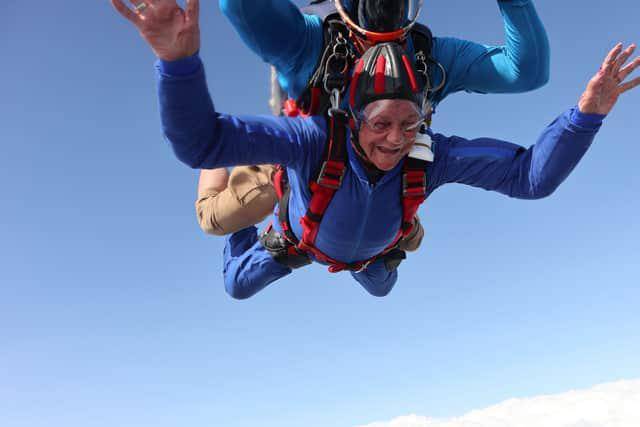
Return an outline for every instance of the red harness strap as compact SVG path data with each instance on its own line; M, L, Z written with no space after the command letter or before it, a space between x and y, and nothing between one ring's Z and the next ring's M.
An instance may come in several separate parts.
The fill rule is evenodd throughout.
M402 190L403 218L401 229L402 237L408 237L414 226L414 218L420 205L426 200L426 161L410 157L407 157L403 165Z
M329 135L326 159L322 165L316 181L310 181L310 188L312 195L306 214L300 219L303 230L302 239L298 246L302 249L313 251L320 223L335 193L341 186L345 171L346 149L346 135L349 116L344 110L332 109L329 118Z
M330 132L326 156L316 180L309 183L312 196L306 214L300 220L303 232L302 237L299 241L290 228L288 216L289 191L285 190L286 184L286 175L281 167L274 176L274 184L279 201L279 219L285 238L293 245L288 249L291 254L309 253L320 262L328 264L330 273L347 270L360 271L396 247L400 239L409 235L413 227L413 220L420 205L426 199L426 162L418 159L408 158L404 161L402 181L402 198L403 214L401 226L394 240L380 253L366 260L350 263L346 263L333 259L318 249L315 244L321 221L336 191L340 188L345 173L347 156L346 151L346 135L348 120L348 114L341 110L332 110L330 117Z

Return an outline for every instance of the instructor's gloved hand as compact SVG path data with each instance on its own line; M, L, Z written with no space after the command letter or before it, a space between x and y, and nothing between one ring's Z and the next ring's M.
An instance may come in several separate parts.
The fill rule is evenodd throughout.
M112 6L124 17L135 25L143 38L150 46L158 58L165 61L173 61L191 56L199 50L200 46L199 15L199 0L187 0L184 11L175 0L129 0L134 10L128 7L123 0L111 0Z

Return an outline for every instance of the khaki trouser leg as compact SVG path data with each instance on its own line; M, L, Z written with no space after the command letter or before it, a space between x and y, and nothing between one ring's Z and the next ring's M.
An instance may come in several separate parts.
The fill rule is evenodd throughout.
M414 222L414 226L410 234L405 238L401 240L398 244L398 248L408 252L412 252L417 250L421 244L422 240L424 236L424 230L417 215L416 216Z
M271 176L276 166L270 165L261 165L257 166L245 166L235 167L231 172L227 188L220 192L213 190L206 192L199 197L195 204L198 221L202 230L209 234L222 235L232 233L260 222L273 212L277 199L271 180Z

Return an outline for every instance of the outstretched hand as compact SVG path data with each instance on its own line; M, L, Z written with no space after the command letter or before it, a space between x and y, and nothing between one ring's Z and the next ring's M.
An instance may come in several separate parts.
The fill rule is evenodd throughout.
M167 61L171 61L190 56L197 52L200 46L200 36L198 20L199 16L199 0L187 0L186 6L184 10L177 4L176 0L129 0L133 7L133 11L123 0L111 0L112 6L124 17L133 23L150 46L158 58Z
M596 75L590 80L585 91L582 95L579 101L579 110L583 113L601 114L605 115L609 113L617 101L619 96L623 93L639 85L640 85L640 77L637 77L627 82L623 82L634 70L640 66L640 57L635 58L634 60L625 66L625 62L629 59L635 49L636 45L632 44L623 51L622 49L623 45L619 43L608 54Z

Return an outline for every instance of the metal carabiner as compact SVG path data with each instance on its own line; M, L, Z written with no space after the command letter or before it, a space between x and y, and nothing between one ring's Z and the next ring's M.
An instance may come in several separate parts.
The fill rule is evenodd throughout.
M330 94L337 87L342 92L344 92L349 71L351 54L347 39L339 32L333 44L332 50L323 66L324 75L323 76L323 85L325 92Z
M425 79L427 83L425 87L428 93L434 93L442 89L446 83L447 74L446 70L442 64L436 61L430 57L427 58L422 51L418 51L415 55L415 59L416 69ZM433 63L435 65L439 68L442 75L442 78L438 86L434 88L430 87L432 82L429 76L427 62Z
M339 89L335 88L331 91L330 97L330 101L331 107L328 111L328 114L331 118L332 114L332 110L339 110L340 108L341 96L341 92Z
M337 55L344 56L344 57L348 56L349 52L347 40L345 39L341 33L338 33L333 49L333 53Z
M438 66L442 74L442 78L440 83L437 87L430 90L432 92L436 92L443 88L446 84L447 74L446 70L442 64L432 59L430 59L430 63L431 62Z

